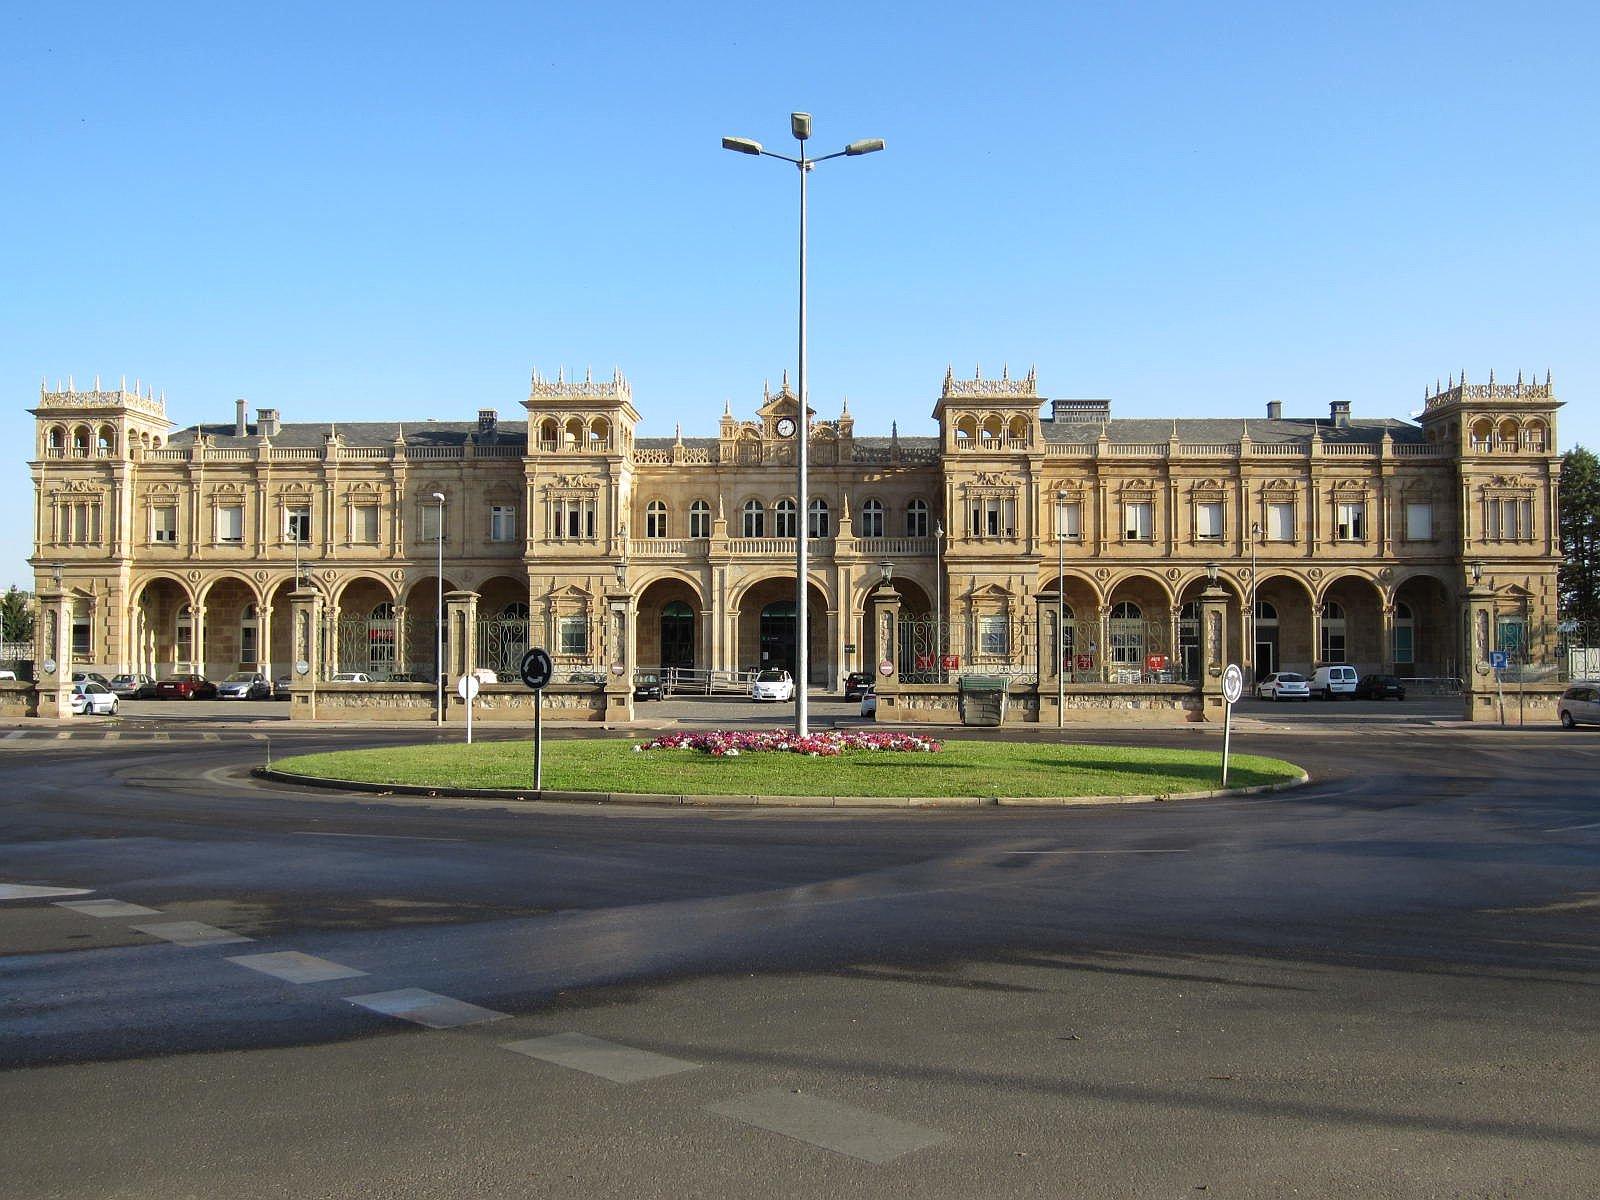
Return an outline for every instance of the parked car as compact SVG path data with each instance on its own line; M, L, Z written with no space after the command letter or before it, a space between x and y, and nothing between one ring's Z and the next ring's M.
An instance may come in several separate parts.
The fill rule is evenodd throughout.
M338 672L330 677L329 682L334 683L364 684L374 682L368 674L361 672Z
M1600 686L1592 684L1576 684L1567 688L1558 702L1558 715L1561 725L1569 730L1580 724L1600 724Z
M122 673L112 677L108 688L121 699L131 699L140 700L154 698L156 693L156 682L150 675L131 673Z
M751 698L755 701L788 701L794 699L795 685L791 675L786 669L766 669L757 673L751 684Z
M1294 672L1277 672L1264 677L1256 684L1255 693L1258 698L1278 700L1288 700L1292 699L1309 700L1311 696L1311 683L1305 676Z
M603 673L589 668L581 668L571 671L567 681L574 684L604 684L606 681Z
M109 689L110 680L101 673L90 671L80 671L72 673L72 682L76 683L83 682L93 682Z
M0 681L16 681L18 677L15 670L11 669L0 669Z
M184 700L204 700L217 698L217 685L200 674L191 673L172 676L158 681L156 688L156 698L163 700L177 699Z
M285 675L277 678L274 682L271 696L275 700L288 700L290 696L291 676Z
M73 683L70 701L71 711L76 714L116 715L118 708L118 698L108 687L93 681L81 681Z
M272 686L261 673L241 671L229 674L218 686L218 699L256 700L270 699L272 695Z
M844 688L844 697L846 701L859 699L872 689L873 681L871 676L863 672L852 672L846 676Z
M877 708L877 698L874 685L869 681L868 689L861 695L859 714L862 718L871 717L875 719Z
M1399 678L1388 675L1366 675L1359 680L1354 695L1359 699L1383 700L1391 698L1402 702L1406 697L1406 688Z
M641 701L648 700L663 700L663 690L659 673L648 671L636 671L634 677L634 698Z
M1358 681L1358 675L1354 667L1346 665L1319 666L1315 671L1311 681L1312 693L1324 700L1330 700L1338 696L1354 697Z

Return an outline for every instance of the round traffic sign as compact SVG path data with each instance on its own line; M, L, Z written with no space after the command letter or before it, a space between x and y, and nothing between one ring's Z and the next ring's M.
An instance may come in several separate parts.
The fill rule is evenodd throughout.
M470 701L476 698L480 690L481 684L476 673L460 675L456 687L457 695L464 701Z
M553 675L553 663L548 653L543 648L535 647L527 650L521 658L519 669L520 676L525 685L532 690L539 691L549 684Z
M892 674L895 668L893 660L885 659L878 664L878 670L881 675L886 677Z
M1230 705L1238 702L1242 696L1243 688L1243 676L1240 667L1235 664L1229 664L1223 673L1222 680L1222 687L1224 698Z
M303 675L307 674L311 668L308 660L300 659L295 664L296 673Z

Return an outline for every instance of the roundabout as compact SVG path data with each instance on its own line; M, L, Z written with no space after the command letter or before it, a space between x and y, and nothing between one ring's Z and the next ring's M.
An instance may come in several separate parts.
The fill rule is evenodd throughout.
M870 806L1037 805L1169 799L1257 792L1306 782L1306 771L1291 762L1257 755L1232 755L1229 789L1219 788L1221 755L1213 751L1149 746L972 740L943 742L916 734L826 733L798 741L782 730L760 733L717 730L693 735L670 735L649 741L616 738L558 741L545 747L543 791L532 793L529 741L501 741L471 745L435 744L315 753L278 761L264 777L279 781L356 789L589 801Z

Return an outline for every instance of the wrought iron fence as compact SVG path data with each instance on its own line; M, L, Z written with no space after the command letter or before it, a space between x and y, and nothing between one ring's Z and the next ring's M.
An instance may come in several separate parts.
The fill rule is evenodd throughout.
M477 621L477 643L474 653L475 665L493 670L501 681L513 680L518 677L521 659L529 645L529 623L526 619L510 618L488 618Z
M336 659L333 669L342 672L359 672L369 674L374 681L388 681L403 673L405 665L400 661L397 639L397 623L392 619L378 619L358 617L348 617L339 619L335 637Z

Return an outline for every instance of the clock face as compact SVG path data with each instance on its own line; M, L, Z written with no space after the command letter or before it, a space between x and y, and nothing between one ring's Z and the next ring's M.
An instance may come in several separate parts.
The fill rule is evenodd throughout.
M776 428L779 435L786 438L794 435L796 428L796 423L794 419L787 417L779 418Z

